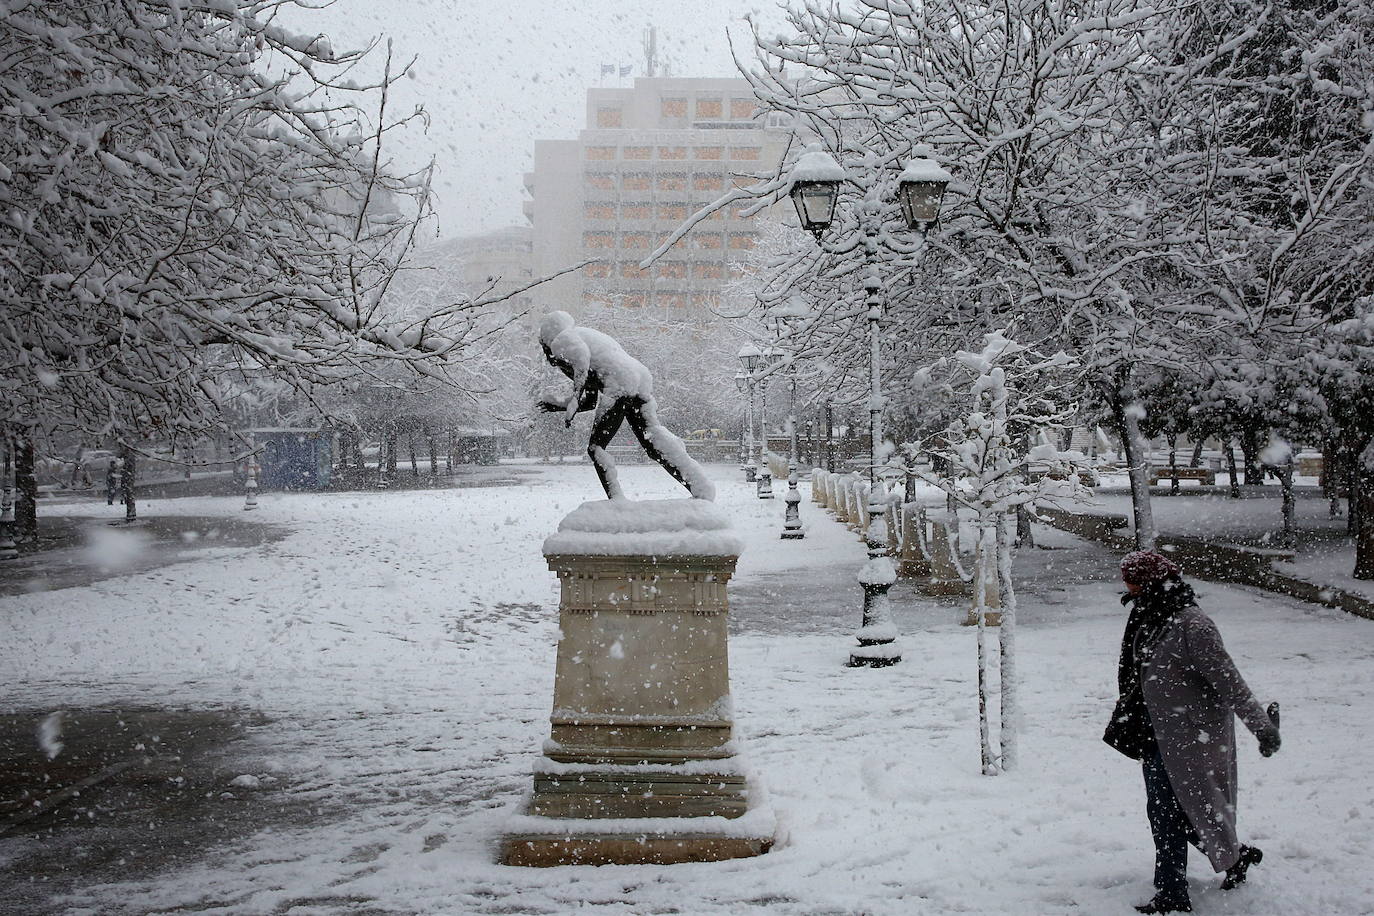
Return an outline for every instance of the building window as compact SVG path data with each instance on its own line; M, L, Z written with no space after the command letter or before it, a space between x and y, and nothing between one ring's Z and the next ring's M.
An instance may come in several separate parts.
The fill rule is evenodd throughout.
M664 308L682 309L686 307L688 302L688 297L685 293L673 291L658 293L656 297L656 304Z
M661 117L666 119L671 118L685 118L687 115L687 98L665 98L661 100Z
M622 188L625 190L649 190L651 186L651 174L642 172L633 172L631 173L625 173L622 179Z
M698 147L694 149L695 158L699 160L718 160L723 158L724 154L724 148L719 146L707 146L703 147Z
M700 262L693 265L693 276L698 279L722 279L724 276L724 268L722 264L718 262Z
M627 279L639 279L645 276L645 271L639 268L638 263L627 261L620 263L620 277Z
M589 278L607 278L610 274L611 266L608 262L600 261L589 263L585 269L585 275Z
M742 160L757 161L760 157L761 151L761 147L732 147L730 153L731 158L737 160Z
M600 190L613 190L614 186L614 178L612 174L603 172L588 172L584 174L584 182L587 187Z
M636 292L624 294L621 299L621 303L624 307L631 308L643 308L645 304L645 298L643 293Z
M686 262L680 261L663 261L656 264L656 276L661 278L684 279L688 276L688 266Z
M722 239L720 235L716 234L693 234L696 249L719 250L722 248Z
M649 234L644 232L627 232L622 235L621 243L621 247L625 249L647 249L651 247L651 239Z
M755 233L730 233L728 240L728 248L736 250L748 250L755 247Z
M642 202L629 203L622 204L621 211L622 218L629 220L652 219L652 205Z
M616 208L614 203L610 202L587 202L584 207L584 216L588 219L614 219Z
M663 220L681 221L686 219L688 214L688 206L684 203L665 203L658 205L658 209L657 218Z
M716 174L694 174L692 181L694 190L716 191L724 189L724 179L722 175Z
M615 235L613 232L597 231L585 231L583 234L583 246L590 249L603 248L613 248L615 243Z
M692 306L697 309L714 309L717 305L719 300L717 294L707 293L694 293L691 297Z
M685 173L662 173L657 176L657 186L659 190L672 191L680 191L686 189L687 181L687 177Z
M723 106L722 99L698 99L696 103L696 118L699 120L712 119L722 119Z
M752 99L731 99L730 104L730 120L750 120L754 118L756 110L755 103Z
M618 128L622 127L622 110L618 107L603 107L597 109L596 116L596 126L599 128Z
M658 149L659 160L683 160L687 158L686 146L660 146Z
M647 160L651 158L652 154L652 147L646 146L625 146L623 152L623 158L627 160Z
M588 146L586 149L586 159L591 160L614 160L616 157L616 147L612 146Z

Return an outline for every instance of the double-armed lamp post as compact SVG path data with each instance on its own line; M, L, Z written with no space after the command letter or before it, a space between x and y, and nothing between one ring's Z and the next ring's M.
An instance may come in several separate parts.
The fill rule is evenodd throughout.
M881 253L884 249L897 254L914 254L922 250L927 230L937 221L944 192L952 176L935 161L929 148L921 144L896 180L896 196L906 228L918 236L913 244L903 244L884 231L881 169L870 162L860 186L865 196L855 204L856 229L846 238L827 240L824 233L832 225L842 183L851 181L849 174L835 158L818 146L810 147L795 163L789 175L789 191L802 227L813 234L822 250L839 256L863 249L864 263L862 282L864 288L869 349L869 396L870 432L868 526L865 536L869 560L858 575L864 592L863 623L857 635L859 645L850 655L849 665L878 667L897 663L901 657L887 592L896 579L896 570L887 548L886 495L878 468L883 459L881 367L881 323L884 303L880 273Z

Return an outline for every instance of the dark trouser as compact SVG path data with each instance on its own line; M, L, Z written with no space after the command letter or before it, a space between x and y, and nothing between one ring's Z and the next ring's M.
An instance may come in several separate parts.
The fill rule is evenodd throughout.
M682 471L655 446L653 434L654 429L667 433L658 422L653 400L630 396L617 399L596 421L591 432L588 453L596 469L604 490L609 498L615 499L623 496L616 478L614 465L605 451L622 425L627 419L634 434L650 459L660 464L670 475L696 496L702 495L692 491L692 486Z
M1190 842L1196 845L1198 837L1176 797L1159 751L1156 746L1141 760L1147 797L1147 813L1156 850L1154 878L1154 885L1161 894L1171 899L1179 900L1188 899L1188 887L1186 878L1187 848Z

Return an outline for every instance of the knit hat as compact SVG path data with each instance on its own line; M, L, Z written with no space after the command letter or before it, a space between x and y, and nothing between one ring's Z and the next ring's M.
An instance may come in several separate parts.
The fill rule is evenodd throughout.
M1129 553L1121 562L1122 577L1125 583L1132 585L1144 585L1155 582L1160 582L1179 578L1181 571L1180 566L1165 556L1151 549Z

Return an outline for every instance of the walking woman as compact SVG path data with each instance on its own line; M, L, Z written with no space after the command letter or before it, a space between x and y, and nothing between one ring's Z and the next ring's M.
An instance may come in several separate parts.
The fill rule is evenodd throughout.
M1187 845L1193 843L1206 855L1216 872L1226 872L1221 887L1228 890L1245 881L1248 868L1262 861L1262 850L1239 843L1236 830L1237 771L1233 714L1258 738L1261 754L1271 756L1280 746L1276 704L1268 714L1255 698L1224 647L1215 623L1198 607L1192 588L1181 580L1179 567L1157 551L1138 551L1125 556L1120 568L1127 591L1121 602L1131 608L1123 637L1118 673L1120 697L1103 739L1113 748L1142 763L1149 820L1156 850L1153 899L1135 909L1144 914L1192 912L1186 877Z

